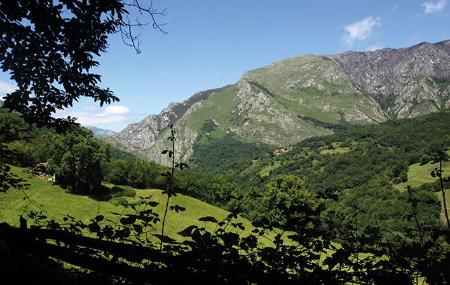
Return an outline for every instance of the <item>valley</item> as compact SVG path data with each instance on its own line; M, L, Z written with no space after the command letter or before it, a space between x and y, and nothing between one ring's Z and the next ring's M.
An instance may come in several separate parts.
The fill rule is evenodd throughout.
M48 284L417 284L448 284L450 280L450 222L447 214L450 206L450 39L432 43L424 42L401 48L385 48L320 55L309 54L289 58L246 71L236 81L222 87L201 91L179 103L171 103L158 114L151 114L119 131L104 129L99 125L118 126L136 116L127 106L115 105L119 100L109 88L99 87L101 75L90 73L89 69L100 64L93 57L106 50L108 34L120 31L123 40L139 52L130 28L124 35L124 27L135 27L122 19L126 7L153 15L152 9L144 10L138 3L81 1L78 6L64 3L52 10L59 22L62 6L77 14L87 8L88 33L73 35L71 25L79 19L61 22L61 33L67 33L46 50L46 40L16 51L20 56L10 58L10 48L0 48L0 62L4 70L10 70L17 87L0 82L7 95L0 102L0 267L22 281L30 277ZM76 116L52 117L55 112L72 107L81 97L89 97L100 104L100 110L90 106L73 112ZM14 15L11 30L38 20L23 20L19 26ZM28 54L28 60L22 61L21 55L36 48L45 50ZM110 17L104 17L91 9L109 10ZM2 9L16 11L0 4L0 22L5 14ZM89 30L96 18L99 28ZM57 34L50 30L50 43ZM83 42L75 42L79 35L85 37ZM45 22L35 29L54 24ZM13 39L16 33L0 39ZM31 275L17 274L21 269ZM147 68L139 76L147 77ZM97 38L97 45L87 45ZM93 122L83 126L77 122ZM155 21L153 27L162 31Z

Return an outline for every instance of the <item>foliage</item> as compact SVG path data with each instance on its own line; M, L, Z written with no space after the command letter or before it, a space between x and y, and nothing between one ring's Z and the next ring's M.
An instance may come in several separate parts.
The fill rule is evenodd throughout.
M282 228L284 230L289 231L302 232L303 235L309 232L318 232L321 230L317 227L320 225L319 217L320 213L323 209L323 202L313 193L304 188L304 181L297 177L292 175L279 175L274 177L267 183L266 188L262 195L259 207L259 212L256 221L262 221L276 227Z
M182 172L176 173L175 178L175 185L179 192L194 197L211 204L225 207L231 199L234 192L236 192L239 186L228 177L223 175L216 175L204 173L201 173L188 169Z
M131 32L133 26L140 26L139 22L134 24L128 21L126 15L132 10L151 16L155 28L160 28L154 17L163 13L144 7L137 1L126 2L121 0L103 1L86 1L82 0L66 1L55 1L49 0L33 2L25 0L18 1L2 1L0 5L0 28L2 32L0 39L0 65L3 71L9 73L17 85L17 90L6 95L4 106L10 110L19 112L26 121L40 125L53 125L59 128L74 120L55 119L51 117L55 111L72 106L81 97L89 97L102 105L120 100L109 89L100 87L101 76L91 72L99 64L96 58L106 51L108 36L116 32L121 32L123 39L137 48L136 38Z
M196 143L193 148L193 156L189 159L194 169L207 173L222 174L236 174L252 161L270 150L270 147L265 145L243 142L230 135L226 135L225 137L218 139L211 139L206 143Z
M107 42L107 35L117 30L122 16L125 12L123 4L119 1L112 1L107 4L96 1L90 2L77 1L71 2L42 1L34 3L27 1L4 1L0 7L0 22L2 29L0 56L0 64L5 72L11 72L11 77L18 85L18 89L6 96L5 107L21 113L28 121L42 125L55 120L50 117L56 110L71 106L81 96L90 97L101 104L113 102L118 100L109 89L104 89L98 86L100 75L90 73L91 68L97 66L98 62L94 60L94 55L98 55L106 50Z
M27 125L23 120L16 116L12 114L6 112L2 109L0 109L0 192L5 192L11 188L20 188L24 186L21 179L20 179L10 172L10 166L7 164L18 154L15 150L10 148L8 144L9 143L26 138L29 129Z
M127 166L127 162L123 160L113 160L106 170L107 176L106 180L112 183L123 185L128 185L133 187L142 189L147 188L153 188L162 184L160 174L163 168L153 163L149 163L139 160L131 161Z
M70 190L77 193L94 193L100 189L103 178L101 167L101 161L109 159L109 153L107 145L100 145L88 130L78 128L63 135L55 135L49 147L49 166L50 172L55 174L57 182L69 187Z
M118 278L134 283L148 282L152 283L193 282L202 283L207 282L233 284L271 284L278 282L285 284L304 284L387 283L411 284L416 276L423 276L430 285L448 282L449 277L447 272L449 241L438 229L427 228L419 222L417 228L411 228L407 235L392 235L388 240L381 238L379 228L375 226L359 228L358 223L342 220L340 215L335 215L333 220L322 217L324 208L314 207L298 208L298 216L292 218L298 223L310 219L307 208L315 210L312 216L317 217L314 230L306 231L301 226L285 233L290 241L286 242L281 233L272 238L272 246L263 246L259 241L273 225L269 222L253 230L249 235L239 235L233 229L245 230L247 226L236 220L238 212L233 211L222 219L211 216L203 216L198 219L203 225L189 225L178 233L182 240L177 240L155 233L154 228L161 224L160 215L154 209L158 204L150 197L127 207L128 211L120 213L113 213L110 219L99 213L86 222L66 215L62 222L48 219L45 215L34 212L29 213L28 218L45 231L34 230L42 236L52 233L49 239L71 244L69 256L56 249L47 254L58 254L57 258L90 270L95 274L105 273L109 283ZM302 181L292 177L277 177L270 185L279 190L291 191L291 186L297 189L302 188ZM410 207L404 211L411 218L420 217L414 192L410 192L408 198ZM158 239L166 244L164 252L157 253ZM99 239L80 239L81 234L87 232ZM296 224L287 216L287 224ZM309 201L312 197L308 194L303 196ZM341 243L335 244L336 238L341 238ZM36 248L46 247L45 242ZM111 268L123 268L115 271ZM120 259L126 263L118 263ZM117 267L121 264L126 267ZM95 262L82 262L90 260Z
M275 162L279 165L272 169L269 176L264 177L259 180L255 179L259 189L263 189L265 184L278 175L295 175L304 181L304 188L326 199L326 208L346 209L349 201L361 209L365 209L366 213L359 215L366 225L377 224L387 230L402 231L405 225L413 226L411 223L402 219L401 209L405 209L406 198L395 189L399 185L407 185L407 175L409 165L420 161L427 157L426 162L433 160L432 155L436 148L450 145L450 112L447 111L413 119L390 121L378 125L360 126L350 128L339 132L332 136L308 139L294 147L289 151L277 157L260 158L257 162L248 165L241 175L235 175L239 184L244 183L249 176L258 176L259 171ZM429 223L433 224L437 214L438 205L434 202L424 208L423 218ZM330 146L336 146L348 148L346 152L329 154L321 151ZM246 213L250 216L255 216L266 211L249 206ZM422 196L422 200L434 199L432 195L420 190L417 195ZM260 190L259 194L264 195L264 190ZM440 188L433 188L436 192ZM262 203L255 200L255 204Z

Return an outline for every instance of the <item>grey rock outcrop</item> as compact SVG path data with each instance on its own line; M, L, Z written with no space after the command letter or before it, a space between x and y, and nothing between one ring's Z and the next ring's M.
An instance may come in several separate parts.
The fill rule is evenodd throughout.
M383 108L388 117L410 117L423 113L413 109L418 106L432 111L434 104L424 105L419 103L429 103L439 99L429 93L424 77L444 79L450 77L450 39L435 44L423 43L408 48L394 49L382 49L371 52L349 52L323 57L334 61L347 74L353 85L361 91L374 97Z

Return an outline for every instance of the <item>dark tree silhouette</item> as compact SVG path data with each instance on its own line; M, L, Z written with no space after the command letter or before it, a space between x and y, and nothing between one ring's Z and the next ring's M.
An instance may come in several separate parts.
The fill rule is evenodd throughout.
M150 17L154 28L164 32L156 20L157 16L164 15L164 11L160 11L144 5L137 0L61 0L57 1L51 0L34 1L26 0L6 0L0 2L0 65L3 71L8 73L17 84L17 90L6 95L4 107L19 112L26 121L42 125L64 126L68 122L74 122L69 118L65 120L52 118L52 114L56 111L70 106L81 97L90 97L101 106L119 100L110 89L100 87L101 76L90 71L99 64L96 58L106 51L109 34L120 33L125 44L132 46L139 52L139 40L133 33L133 28L147 25L139 19L131 21L129 15L136 14L142 18Z

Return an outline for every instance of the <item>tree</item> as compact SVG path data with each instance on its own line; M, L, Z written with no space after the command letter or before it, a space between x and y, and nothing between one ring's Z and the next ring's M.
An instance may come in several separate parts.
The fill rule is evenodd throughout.
M56 181L61 184L68 186L71 191L79 193L89 194L93 194L100 189L103 178L101 167L101 162L108 159L109 155L107 147L99 143L87 129L79 129L67 133L63 135L56 136L50 146L51 154L49 165L50 171L56 175Z
M306 231L312 227L321 210L321 203L315 194L305 189L303 180L293 175L277 175L266 186L266 190L262 198L262 203L263 207L261 215L268 219L271 224L287 230L299 230Z
M154 168L150 167L149 163L139 160L131 162L128 174L128 183L132 186L138 188L143 188L150 187L155 182L156 178L160 173Z
M117 160L113 160L109 163L104 164L102 167L104 171L104 174L105 180L114 184L122 185L126 185L128 184L128 180L127 178L129 170L129 163L127 163L127 161L119 159L115 159Z
M14 151L11 150L8 144L14 141L22 140L27 137L29 130L28 126L22 119L17 116L13 114L7 113L0 109L0 192L5 192L11 188L19 188L23 186L23 181L14 175L10 173L10 166L8 165L15 155Z
M433 153L432 158L433 158L433 162L438 162L439 164L439 168L435 168L431 173L431 176L439 179L440 189L441 187L442 201L442 205L445 218L448 229L450 230L450 221L448 213L446 197L446 192L443 180L443 174L442 165L444 161L448 161L449 160L449 156L445 150L441 149Z
M6 95L4 107L19 112L26 121L40 125L52 125L61 128L72 122L73 118L61 119L52 118L52 114L56 111L70 106L81 97L90 97L101 106L119 100L110 89L100 87L101 76L90 71L99 64L96 58L106 51L109 34L119 32L125 44L132 46L139 52L139 42L132 29L146 24L139 21L131 22L128 15L137 11L139 15L149 15L155 29L163 30L156 20L157 15L164 15L164 11L144 7L138 0L61 0L57 1L51 0L32 1L28 0L6 0L0 2L0 66L4 72L10 73L11 79L17 83L17 90Z

